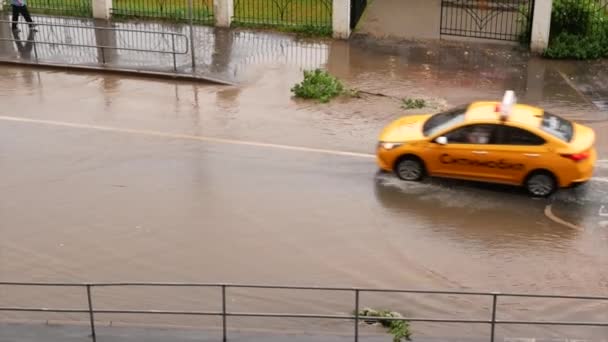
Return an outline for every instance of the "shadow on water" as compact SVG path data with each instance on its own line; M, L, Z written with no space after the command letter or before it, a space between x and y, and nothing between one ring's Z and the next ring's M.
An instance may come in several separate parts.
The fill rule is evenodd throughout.
M426 228L438 234L445 234L451 239L478 243L495 247L526 248L536 245L542 245L549 241L553 241L560 245L566 241L577 237L579 231L554 223L544 216L544 210L551 200L530 198L523 189L499 185L433 178L420 183L404 182L393 176L385 173L378 173L375 178L375 195L379 203L393 214L407 221L413 217L427 222Z

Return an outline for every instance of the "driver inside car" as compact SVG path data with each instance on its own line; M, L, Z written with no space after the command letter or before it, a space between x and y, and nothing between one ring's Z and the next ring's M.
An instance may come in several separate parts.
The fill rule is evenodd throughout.
M477 128L468 133L467 139L469 143L474 144L488 144L490 139L490 132L487 130L479 128Z

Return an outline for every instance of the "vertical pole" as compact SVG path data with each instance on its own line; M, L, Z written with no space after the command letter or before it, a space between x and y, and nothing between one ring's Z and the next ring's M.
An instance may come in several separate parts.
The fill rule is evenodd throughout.
M496 320L497 300L497 294L493 294L492 314L491 325L491 342L494 342L495 340L495 326Z
M444 22L443 18L444 14L444 9L443 2L442 0L440 7L440 30L439 34L441 35L442 32L444 27Z
M91 290L91 285L87 284L86 287L88 303L89 315L90 320L91 336L93 342L96 342L96 334L95 330L94 317L92 301Z
M358 335L359 325L359 314L360 308L359 310L360 303L359 305L360 290L356 288L355 293L355 342L358 342L359 334Z
M177 72L176 65L176 59L175 42L175 35L173 34L171 34L172 40L172 50L173 60L174 72Z
M105 53L103 46L99 49L101 49L102 59L102 64L106 65L104 64L106 64Z
M188 11L189 9L189 23L190 41L191 57L192 71L194 74L195 66L196 68L195 57L194 41L193 24L193 0L189 0Z
M36 63L38 63L38 57L37 48L36 44L37 45L35 40L34 38L33 45L33 46L35 58Z
M223 338L223 342L227 342L227 335L226 314L226 285L222 285L222 324Z

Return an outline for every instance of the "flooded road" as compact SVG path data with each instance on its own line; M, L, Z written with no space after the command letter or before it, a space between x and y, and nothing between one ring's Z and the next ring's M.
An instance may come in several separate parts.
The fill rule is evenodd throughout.
M437 107L457 104L478 98L497 97L507 88L519 90L521 99L541 104L569 117L591 121L597 132L605 131L604 112L592 102L602 97L601 91L583 93L576 84L589 84L578 71L547 64L536 66L543 72L524 74L516 62L502 74L484 74L496 66L465 66L460 74L441 62L420 63L420 58L434 58L427 52L410 64L398 51L376 51L377 69L364 65L368 57L353 44L347 68L331 59L323 64L353 86L388 95L338 100L325 106L291 100L289 89L300 76L300 68L284 64L253 68L237 88L0 67L0 164L3 172L0 178L0 277L8 281L179 281L480 290L515 292L606 295L608 278L608 216L608 163L599 162L595 180L578 189L562 191L550 200L531 199L518 189L433 179L420 183L405 183L388 174L378 173L372 157L364 155L373 152L377 131L390 119L409 113L399 108L398 96L423 96L437 101ZM308 294L278 296L270 299L262 294L242 293L230 305L236 310L324 313L350 312L352 300L339 295L324 297ZM455 298L369 296L364 305L387 307L417 316L470 317L484 315L489 304ZM138 292L100 292L97 304L103 307L198 309L218 304L209 293L187 292L156 291ZM528 304L506 303L509 318L578 319L607 320L606 305L533 301ZM83 303L80 295L64 291L18 290L0 287L2 304L20 306L75 306ZM582 329L559 330L539 328L528 334L595 338L607 336L606 330ZM113 317L99 318L124 322L175 323L174 318ZM605 137L598 133L599 158L608 158ZM419 330L420 335L449 334L450 328ZM522 336L518 327L508 327L500 332L506 336ZM215 142L196 137L218 137L248 144ZM1 317L15 319L32 316L4 312ZM459 328L456 336L466 336L479 330ZM324 150L329 153L292 149L291 145ZM182 318L179 325L196 325L196 319ZM339 330L343 327L323 323L319 329ZM56 315L57 319L82 320L80 316ZM285 328L284 324L264 322L265 327ZM257 327L259 323L241 322L243 328ZM338 151L352 151L361 155L341 155ZM302 328L302 322L291 320L292 327ZM288 145L286 149L259 143ZM467 82L474 74L481 83Z

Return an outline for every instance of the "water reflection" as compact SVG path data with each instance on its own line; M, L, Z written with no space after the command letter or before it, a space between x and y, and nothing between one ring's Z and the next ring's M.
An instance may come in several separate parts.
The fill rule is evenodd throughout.
M542 106L572 118L589 118L608 103L608 87L605 63L552 62L531 56L521 49L510 47L469 46L458 43L398 43L362 38L354 38L348 42L313 39L303 39L290 35L242 30L231 30L195 26L193 40L195 53L196 73L236 82L258 81L270 69L285 67L295 71L325 68L354 87L372 91L381 91L395 97L414 96L426 96L431 92L453 105L480 99L499 98L506 88L516 90L521 101ZM35 18L40 23L75 25L79 27L40 26L40 32L36 38L40 42L90 45L100 44L125 48L171 51L173 42L177 51L189 50L188 40L182 38L191 36L187 25L149 22L109 22L81 19L42 17ZM173 71L173 58L172 54L119 50L109 50L102 53L93 47L76 47L53 44L38 44L40 58L44 61L60 61L65 63L86 64L104 62L127 68ZM175 56L179 72L192 72L191 61L193 56L189 53ZM93 26L115 28L120 31L94 30ZM130 32L124 30L152 31L156 33ZM169 33L180 34L175 41ZM3 56L12 58L9 52L2 51ZM9 33L0 30L3 37Z
M34 38L37 31L29 30L27 37L25 41L21 39L21 35L19 31L13 31L12 33L15 40L15 44L21 59L28 60L28 61L32 59L32 53L34 46Z
M427 230L447 236L452 240L467 244L482 245L486 247L529 250L530 246L553 249L568 243L568 240L575 239L580 232L554 223L544 216L544 211L549 201L530 198L520 189L503 186L452 180L433 179L420 183L404 182L391 175L380 173L375 176L375 196L379 203L394 215L401 216L404 221L419 220L424 222Z

